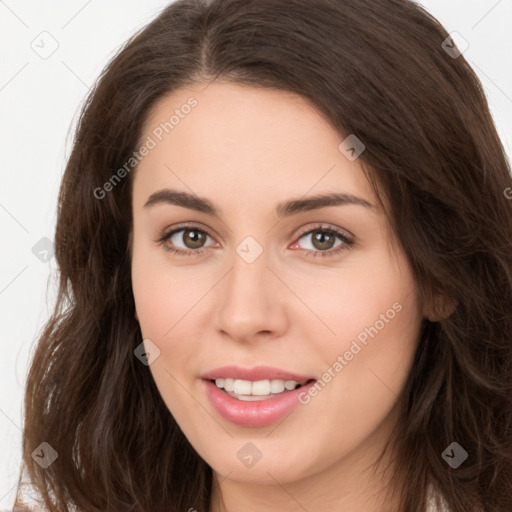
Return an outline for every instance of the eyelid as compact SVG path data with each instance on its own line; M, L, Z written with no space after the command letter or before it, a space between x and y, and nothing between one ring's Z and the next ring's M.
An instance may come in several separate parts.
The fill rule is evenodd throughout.
M160 241L164 238L168 237L172 234L174 234L179 231L186 230L192 230L196 229L203 232L211 238L216 240L216 236L212 236L210 229L204 225L200 223L194 222L186 222L182 223L179 223L163 230L157 237L154 241L156 242Z
M349 231L343 228L338 227L324 222L320 222L318 223L312 223L315 225L307 227L301 229L295 236L296 240L300 238L304 235L316 230L321 230L339 232L352 240L356 237Z

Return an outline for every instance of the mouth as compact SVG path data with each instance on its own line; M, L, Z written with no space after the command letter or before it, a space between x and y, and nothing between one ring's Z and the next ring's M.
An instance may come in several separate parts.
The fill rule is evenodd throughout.
M214 409L222 419L239 426L248 427L260 427L272 425L286 418L301 402L301 396L306 393L317 382L314 378L297 381L291 379L287 380L279 379L265 379L254 381L235 379L228 377L216 377L218 378L202 379L205 393ZM305 408L298 414L305 414Z
M209 379L207 380L232 398L242 401L257 401L266 400L283 395L291 391L297 390L311 383L315 382L315 379L307 379L299 381L294 380L272 379L266 379L255 381L220 377L215 379Z

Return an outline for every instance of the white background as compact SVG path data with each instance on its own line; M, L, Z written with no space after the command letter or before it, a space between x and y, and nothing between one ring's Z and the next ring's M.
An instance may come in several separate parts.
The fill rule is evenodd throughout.
M44 237L53 240L56 217L57 194L79 109L89 89L109 59L129 36L152 19L169 2L152 0L112 0L107 3L96 0L83 0L38 2L34 0L16 4L13 0L0 1L0 138L2 142L0 202L1 253L0 274L1 340L0 377L0 511L12 506L20 463L23 390L29 361L37 335L49 316L55 295L55 258L44 264L33 254L32 247ZM512 64L510 54L512 46L512 0L422 0L422 4L451 32L456 30L470 43L465 55L482 81L499 131L508 154L512 154ZM58 43L58 49L48 59L42 59L30 46L46 30Z

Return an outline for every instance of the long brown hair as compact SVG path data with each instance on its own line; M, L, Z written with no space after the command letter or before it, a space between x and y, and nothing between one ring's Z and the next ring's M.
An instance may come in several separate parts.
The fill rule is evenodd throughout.
M310 100L341 135L355 134L367 147L360 158L375 191L389 199L389 224L407 256L422 297L436 306L435 297L449 297L458 304L451 315L438 321L424 320L414 365L400 398L401 416L393 441L396 469L393 482L404 487L399 511L416 512L424 509L428 484L433 482L453 511L511 512L512 508L512 211L510 170L479 80L462 55L456 57L442 46L449 34L429 13L410 0L177 0L127 42L102 73L84 105L60 190L55 244L60 283L56 309L39 337L27 379L23 443L24 464L18 487L18 506L26 484L49 511L163 511L210 510L212 471L191 446L167 409L147 368L133 354L142 341L130 281L131 172L100 198L96 193L140 147L141 129L151 108L168 93L192 83L205 83L218 77L237 83L290 91ZM466 460L454 470L441 454L455 441L469 454ZM59 456L45 470L31 454L45 441Z

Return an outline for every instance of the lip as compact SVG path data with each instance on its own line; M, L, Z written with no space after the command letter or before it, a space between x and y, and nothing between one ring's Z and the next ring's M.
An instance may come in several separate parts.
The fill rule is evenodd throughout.
M316 378L312 376L302 375L277 368L265 366L259 366L252 368L244 368L232 365L218 368L204 374L201 378L205 380L214 380L218 378L228 378L253 381L278 379L281 380L293 380L299 382L307 381Z
M292 412L294 408L300 404L299 398L299 394L308 392L309 388L314 385L317 381L313 380L297 389L286 392L273 397L264 399L259 401L241 401L228 395L224 390L217 387L215 383L210 380L203 379L202 381L205 387L205 392L214 408L222 418L236 425L248 427L261 427L270 425L279 422Z

